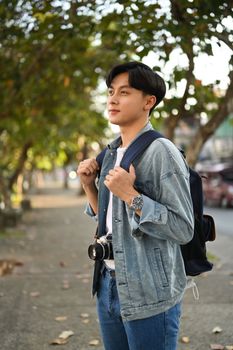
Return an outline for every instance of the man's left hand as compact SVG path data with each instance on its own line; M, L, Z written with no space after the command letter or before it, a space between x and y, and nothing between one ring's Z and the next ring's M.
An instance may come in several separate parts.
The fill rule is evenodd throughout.
M129 172L118 166L113 169L110 170L108 175L105 178L104 184L113 194L128 204L130 204L134 196L138 195L138 193L135 189L134 187L134 183L136 178L135 170L133 166L134 165L131 165L129 171Z

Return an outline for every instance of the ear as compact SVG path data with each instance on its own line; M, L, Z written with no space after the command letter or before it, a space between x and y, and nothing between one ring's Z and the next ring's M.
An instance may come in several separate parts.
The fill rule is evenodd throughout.
M156 97L153 95L147 95L146 98L144 108L145 112L146 110L150 110L153 107L156 102Z

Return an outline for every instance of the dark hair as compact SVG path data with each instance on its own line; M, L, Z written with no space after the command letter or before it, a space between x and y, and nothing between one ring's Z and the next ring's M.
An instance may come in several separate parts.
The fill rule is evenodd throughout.
M155 72L151 68L144 64L139 62L129 62L122 64L116 65L109 73L106 79L106 83L108 88L110 87L113 80L116 76L122 73L128 72L129 76L129 85L134 88L142 91L146 94L152 95L156 96L156 102L150 110L150 114L155 107L161 102L165 95L166 91L166 86L164 80Z

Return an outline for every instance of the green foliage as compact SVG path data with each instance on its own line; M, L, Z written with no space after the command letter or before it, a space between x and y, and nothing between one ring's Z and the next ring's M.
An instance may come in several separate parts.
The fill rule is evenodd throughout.
M101 143L106 133L107 123L100 108L93 108L93 93L98 87L99 81L105 77L107 71L116 63L128 60L141 60L153 51L156 58L151 64L155 70L161 71L167 82L170 92L165 104L155 110L152 123L160 127L165 119L167 127L169 118L173 115L176 119L185 118L191 125L195 122L200 123L200 115L204 112L208 119L212 118L222 99L216 95L217 80L212 86L205 86L194 77L194 60L202 52L212 55L211 42L214 37L219 46L224 44L232 48L233 37L226 20L232 19L231 1L173 0L169 2L140 0L129 1L101 0L96 1L78 0L55 1L31 0L1 0L0 5L0 72L1 76L0 87L0 187L10 179L19 167L23 148L27 148L27 168L38 167L46 169L50 168L55 164L65 164L74 159L84 146L96 140ZM175 51L186 59L185 65L178 60L174 67L165 75L166 68L172 62ZM185 82L186 88L182 96L178 94L178 85Z
M26 235L27 234L23 231L15 230L11 229L7 229L9 230L0 231L0 240L3 239L14 239L16 238L21 239L25 237Z
M82 10L83 4L71 2L37 1L0 1L1 32L0 37L0 71L1 75L0 92L1 109L0 114L0 161L1 175L6 179L11 177L18 165L22 148L27 142L31 142L31 150L28 159L33 165L48 169L55 163L62 164L73 158L79 150L78 138L84 135L90 140L95 140L102 137L107 124L102 115L91 110L91 91L96 88L99 76L96 70L99 55L93 50L92 43L94 17L89 15L90 5L85 5L86 11Z
M152 65L162 73L166 71L167 65L173 61L172 55L177 52L186 59L186 65L182 64L182 60L178 61L168 76L164 75L171 93L163 108L167 116L172 116L174 110L180 118L186 118L192 124L200 118L200 112L205 112L210 120L222 99L216 96L216 88L220 82L216 81L212 86L203 86L202 82L195 79L194 74L194 61L202 51L212 56L212 48L211 43L213 39L221 46L225 44L232 48L233 40L232 31L226 20L232 20L233 12L230 1L206 1L196 0L192 1L184 0L170 0L169 4L158 1L122 1L116 6L114 1L108 1L112 6L112 10L100 12L101 18L98 24L100 47L103 51L114 53L117 61L132 59L142 59L151 52L155 53L157 58ZM182 96L178 95L178 87L181 82L186 82L186 90ZM189 104L189 101L197 100L195 105ZM160 115L161 110L157 110ZM114 41L114 49L112 44Z

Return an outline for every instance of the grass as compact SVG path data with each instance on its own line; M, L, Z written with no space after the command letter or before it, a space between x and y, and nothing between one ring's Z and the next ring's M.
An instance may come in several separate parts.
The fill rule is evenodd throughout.
M6 229L8 230L0 230L0 239L11 238L19 238L19 239L24 237L25 236L25 232L20 230L10 229Z
M207 254L207 256L208 260L214 263L218 263L220 260L221 259L212 253L208 251Z

